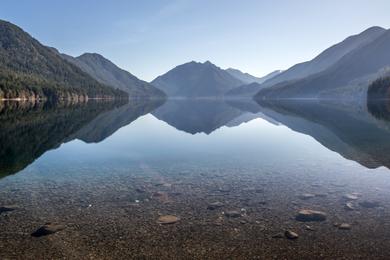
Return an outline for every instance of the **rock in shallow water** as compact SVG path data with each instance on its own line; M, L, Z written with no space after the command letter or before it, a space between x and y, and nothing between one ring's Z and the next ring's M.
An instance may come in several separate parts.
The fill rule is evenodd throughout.
M1 206L0 209L0 215L3 213L13 211L17 208L16 207L8 206Z
M307 209L302 209L304 210L300 210L296 216L296 220L305 222L308 221L322 221L326 220L327 216L325 212L313 210Z
M46 223L46 224L39 228L34 232L31 235L34 237L39 237L48 235L53 234L66 228L64 227L66 226L56 224L48 223Z
M347 202L349 203L346 203L344 208L347 210L353 211L355 209L352 203L351 202Z
M298 234L292 231L288 230L286 231L285 232L285 236L289 239L296 239L300 236Z
M157 223L164 225L169 224L173 224L179 221L181 219L173 215L163 215L165 216L160 216L157 221Z
M380 203L376 201L363 201L359 203L360 206L366 208L372 208L379 207L380 205Z
M351 225L347 223L344 223L340 224L338 228L342 230L347 230L351 229Z
M351 200L349 201L356 200L359 198L356 194L355 194L346 194L342 197L346 200Z
M207 209L211 210L215 210L216 209L224 206L224 204L220 202L216 201L218 202L213 202L208 204Z
M303 200L307 200L315 197L315 195L314 194L306 193L299 196L299 198Z
M232 211L227 211L223 214L227 217L230 218L237 218L241 216L241 213L240 212L235 210L230 210Z

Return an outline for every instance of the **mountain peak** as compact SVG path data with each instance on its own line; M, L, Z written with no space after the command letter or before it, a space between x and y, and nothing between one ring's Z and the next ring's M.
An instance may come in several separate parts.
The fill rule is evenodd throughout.
M229 73L215 65L209 61L202 63L194 61L180 65L169 71L165 74L158 77L151 83L165 92L170 96L181 97L214 97L221 96L229 90L240 85L244 84L243 82L229 74Z
M370 27L363 31L362 33L369 32L382 31L382 32L386 31L386 29L382 27L378 26L373 26L371 27Z

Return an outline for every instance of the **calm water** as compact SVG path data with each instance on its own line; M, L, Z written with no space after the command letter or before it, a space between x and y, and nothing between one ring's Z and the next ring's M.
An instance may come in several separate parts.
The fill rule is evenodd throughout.
M0 258L111 258L115 259L144 258L310 258L389 258L390 234L390 129L387 103L351 105L347 102L270 102L259 105L252 101L190 100L169 100L164 103L135 101L128 104L94 103L86 105L3 104L0 108ZM326 212L326 221L299 222L295 218L301 208ZM41 237L30 236L34 231L48 222L64 226L57 233ZM176 223L167 226L157 223L160 216L173 215L178 218ZM291 240L283 237L286 229L298 233L299 239ZM339 229L342 222L351 225L349 230Z

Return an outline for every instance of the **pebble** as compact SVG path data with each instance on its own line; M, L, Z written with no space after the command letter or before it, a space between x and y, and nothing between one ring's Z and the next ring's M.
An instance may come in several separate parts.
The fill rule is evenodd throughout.
M338 228L342 230L350 230L351 229L351 225L347 223L343 223L339 225Z
M357 195L353 194L345 194L343 197L344 199L349 200L357 200L359 197Z
M39 237L48 235L53 234L66 228L64 227L66 226L56 224L48 223L46 223L46 224L37 229L36 231L31 234L31 236L35 237Z
M309 231L315 231L315 228L311 227L313 226L305 225L305 229Z
M176 216L172 215L163 215L165 216L160 216L157 221L158 224L166 225L169 224L173 224L179 221L181 219Z
M380 203L376 201L363 201L359 203L359 205L365 208L372 208L379 207L380 205Z
M8 206L1 206L0 209L0 214L7 212L13 211L17 208L14 207Z
M344 208L347 210L354 211L352 210L356 210L355 209L353 205L351 202L347 202L349 203L346 203Z
M241 216L241 213L239 211L231 210L232 211L228 211L224 212L224 215L229 218L237 218Z
M297 234L298 233L289 230L285 231L285 236L289 239L296 239L300 236Z
M308 221L322 221L326 220L327 216L325 212L313 210L307 209L301 209L296 216L296 220L305 222Z
M211 210L215 210L216 209L224 206L225 205L221 202L217 201L218 202L213 202L208 204L207 209Z
M315 197L315 195L314 194L306 193L299 196L299 198L303 200L307 200Z

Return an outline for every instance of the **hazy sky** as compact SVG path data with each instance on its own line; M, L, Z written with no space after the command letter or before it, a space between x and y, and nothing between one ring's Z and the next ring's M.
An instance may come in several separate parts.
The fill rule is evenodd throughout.
M8 20L20 26L44 44L55 47L62 52L76 56L86 52L97 52L108 58L118 65L139 77L148 81L178 65L193 60L202 62L208 60L223 68L232 67L260 76L277 69L285 69L296 63L311 59L325 48L367 28L375 25L390 28L390 0L240 0L154 0L110 0L66 0L62 1L48 0L1 0L0 19Z

